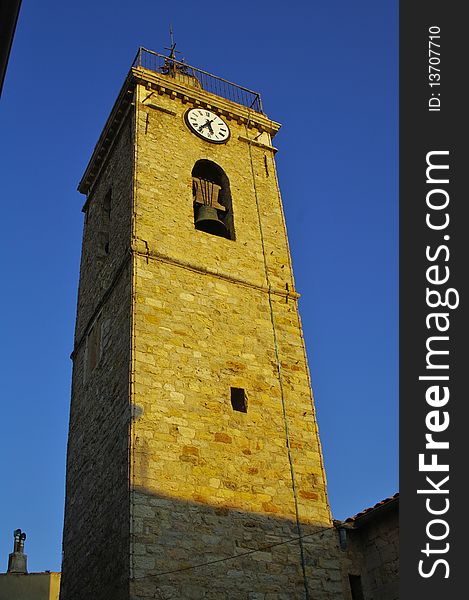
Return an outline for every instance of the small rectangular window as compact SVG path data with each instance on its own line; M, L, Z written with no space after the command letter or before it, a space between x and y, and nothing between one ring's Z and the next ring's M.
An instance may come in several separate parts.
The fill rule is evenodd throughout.
M247 400L246 393L244 389L240 388L231 387L231 402L233 410L240 412L247 413Z

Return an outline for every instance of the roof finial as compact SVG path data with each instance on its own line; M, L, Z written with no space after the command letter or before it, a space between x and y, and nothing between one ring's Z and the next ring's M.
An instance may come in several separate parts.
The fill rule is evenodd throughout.
M170 38L171 46L175 45L174 44L173 31L172 27L172 23L170 21Z
M170 21L170 47L165 47L166 50L169 50L169 54L164 60L164 65L162 68L162 72L167 75L175 77L177 72L178 73L186 75L188 72L188 68L184 58L178 59L176 58L176 54L181 54L179 51L175 50L176 46L176 42L174 40L172 23Z
M172 24L170 21L170 47L165 47L165 49L170 51L170 53L168 58L172 60L176 60L176 54L180 54L180 52L175 50L176 46L176 44L174 40Z

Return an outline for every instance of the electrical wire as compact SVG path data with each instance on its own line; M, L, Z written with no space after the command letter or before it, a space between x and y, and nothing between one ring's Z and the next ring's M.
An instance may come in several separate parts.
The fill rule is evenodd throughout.
M131 525L130 554L130 561L131 573L135 573L135 554L134 550L135 538L135 483L136 461L136 445L137 439L133 417L130 417L128 429L128 481L129 509ZM130 327L130 355L128 379L129 399L129 406L131 410L134 397L135 381L136 323L135 307L136 303L137 269L137 257L130 248L130 253L132 261L131 274L131 294ZM134 109L133 113L134 125L134 146L133 167L132 210L131 228L132 242L136 239L137 223L137 212L136 208L138 187L137 182L137 171L139 163L138 151L139 147L139 123L140 101L140 86L136 86L136 90L134 94Z
M174 570L161 572L156 574L148 575L142 577L134 578L135 581L145 579L159 577L166 575L173 574L194 569L203 567L244 557L258 552L262 552L276 547L312 537L336 529L333 525L332 527L323 528L315 532L292 538L256 549L251 550L235 555L209 561Z

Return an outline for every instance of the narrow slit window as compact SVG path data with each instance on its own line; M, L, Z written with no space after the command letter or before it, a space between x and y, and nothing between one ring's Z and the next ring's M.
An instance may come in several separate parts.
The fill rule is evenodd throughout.
M106 238L104 244L104 251L106 255L109 254L110 234L111 209L112 190L110 189L106 195L104 199L103 206L103 225Z
M100 228L98 232L98 257L102 259L108 256L110 251L110 235L111 213L112 190L110 189L104 198L101 206L100 215Z
M231 387L231 402L233 410L240 412L247 413L247 399L245 390L242 388Z
M265 169L266 177L269 177L269 173L268 164L267 156L264 154L264 165Z
M86 362L85 375L87 379L94 370L100 360L102 352L102 317L99 315L92 326L87 336L86 343Z

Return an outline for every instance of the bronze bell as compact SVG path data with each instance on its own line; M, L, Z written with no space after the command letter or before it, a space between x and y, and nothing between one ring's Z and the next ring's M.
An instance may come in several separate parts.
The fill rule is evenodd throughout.
M195 228L198 230L215 235L223 237L227 237L227 229L224 223L218 217L217 209L211 206L205 205L201 205L198 210L195 222Z

